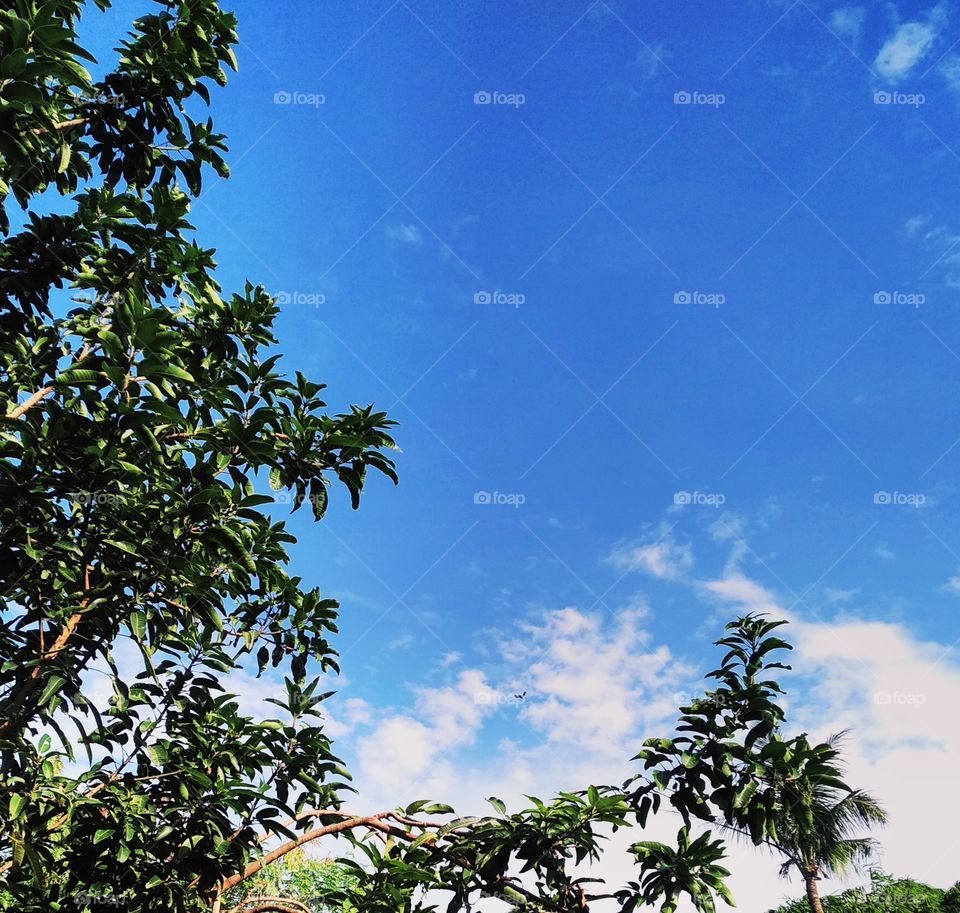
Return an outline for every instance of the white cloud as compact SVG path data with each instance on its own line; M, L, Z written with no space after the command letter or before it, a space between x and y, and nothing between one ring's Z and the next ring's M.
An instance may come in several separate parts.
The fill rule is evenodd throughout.
M773 595L761 585L735 570L721 578L704 581L700 585L704 592L722 601L734 604L740 610L748 612L781 612Z
M831 603L845 603L850 601L860 593L860 588L853 588L847 589L830 587L826 587L823 592L824 598Z
M608 556L608 562L623 571L642 571L658 579L676 579L684 573L692 568L694 560L692 549L688 544L677 544L669 540L664 539L658 542L637 546L623 546L616 549Z
M549 527L563 531L569 531L578 529L577 525L570 525L566 524L558 518L552 517L547 520Z
M509 650L527 669L523 682L529 695L520 713L521 719L554 745L564 744L578 752L586 742L616 760L636 746L630 738L648 723L671 714L684 673L692 671L677 663L665 646L649 649L650 634L641 625L647 613L641 606L620 611L614 625L604 624L604 617L569 608L547 614L541 625L522 625L523 636L511 643Z
M958 841L946 825L960 814L960 798L943 786L953 781L960 752L960 729L956 725L956 708L960 699L960 668L956 664L956 651L949 646L919 640L903 626L881 622L852 620L835 624L796 623L791 632L799 645L795 665L811 689L802 704L803 722L819 734L851 727L854 733L846 749L850 764L849 780L876 794L888 807L892 823L880 834L886 867L900 874L946 886L958 879L954 861ZM927 835L925 841L916 841L918 832Z
M452 684L437 688L417 688L414 705L409 711L380 713L356 741L359 764L355 772L364 799L372 804L388 808L426 796L445 797L456 790L459 775L454 760L458 751L473 744L484 717L496 706L495 692L481 671L465 669Z
M917 215L908 219L904 225L904 232L907 238L911 238L915 237L921 229L931 222L928 216Z
M336 702L337 711L335 715L330 712L325 704L323 713L324 721L324 730L332 739L342 739L350 735L359 727L369 724L373 718L370 705L363 698L348 698Z
M740 548L719 577L700 579L691 572L677 580L710 601L725 604L730 614L760 610L792 622L785 632L796 648L790 659L795 671L786 675L788 717L792 726L819 739L848 728L853 731L845 749L848 782L874 793L887 808L892 823L876 835L882 847L879 862L887 871L947 888L958 879L953 860L960 845L949 824L960 816L960 797L943 786L953 781L960 752L960 728L954 722L960 701L960 651L955 645L920 640L904 625L852 617L834 621L808 620L805 613L792 613L772 590L755 580L738 566L744 552ZM779 886L770 875L773 863L745 847L730 846L727 867L733 871L731 886L742 909L768 909L786 894L797 896L803 892L794 880L789 887ZM835 590L824 593L843 603L858 591ZM824 891L841 890L846 884L836 880L825 882ZM945 588L960 593L960 576L950 579ZM894 554L881 543L874 553L890 559ZM739 543L730 542L731 555Z
M954 595L960 595L960 576L952 576L941 588L944 592L948 592Z
M631 66L639 72L644 82L656 76L667 53L665 48L661 43L651 47L644 45L639 46Z
M950 89L955 92L960 93L960 55L952 54L945 58L937 69Z
M960 242L960 234L947 224L935 224L930 217L918 215L907 220L903 230L905 238L921 240L931 248L931 255L934 250L939 250L939 255L931 268L938 267L943 273L944 284L950 288L960 288L960 254L951 253ZM960 55L950 59L954 62L957 81L956 90L960 93Z
M874 550L874 555L884 560L893 560L895 556L894 552L883 543L879 543Z
M785 680L788 694L803 696L788 701L791 723L819 738L847 729L853 730L844 752L848 762L848 781L875 794L886 805L892 823L876 835L882 844L880 863L889 871L947 888L958 879L954 863L958 842L948 825L960 815L960 797L943 787L953 780L960 751L960 727L955 726L956 707L960 705L960 668L956 646L920 640L903 625L852 617L834 621L811 621L788 610L769 589L738 570L709 581L685 580L707 596L723 599L740 610L763 611L792 622L785 632L796 648L790 659L795 671ZM765 875L768 862L732 847L733 888L742 908L759 909L771 908L779 893ZM946 585L960 593L960 577L954 577ZM826 890L839 890L844 885L828 881ZM917 841L916 834L925 833L926 841ZM841 602L851 591L840 590Z
M946 6L941 3L928 12L924 21L913 21L900 24L896 30L886 41L881 48L874 62L874 68L881 77L890 82L897 82L907 76L932 48L946 24Z
M848 6L835 9L830 16L830 28L838 35L848 39L855 47L858 43L866 15L865 8L858 6Z
M612 618L607 615L570 608L547 612L492 639L497 652L490 665L496 674L474 668L462 670L453 682L438 688L417 687L410 708L382 708L353 738L359 761L354 772L364 806L390 807L427 796L453 802L456 807L476 811L481 800L492 793L518 803L525 794L543 795L593 782L619 782L631 772L629 760L646 734L668 731L682 695L690 694L693 668L677 660L665 645L654 646L643 623L647 610L636 601ZM520 741L499 741L488 726L497 717L529 736ZM484 747L484 759L478 762L474 756L477 741Z
M403 243L421 246L423 239L419 226L413 223L410 224L400 224L389 226L386 230L386 234L391 239Z

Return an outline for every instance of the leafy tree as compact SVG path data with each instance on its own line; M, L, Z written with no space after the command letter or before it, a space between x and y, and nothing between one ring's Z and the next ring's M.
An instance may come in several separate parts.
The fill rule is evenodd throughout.
M786 623L753 616L728 626L730 634L718 642L728 649L720 668L709 674L721 685L683 710L678 738L649 740L640 756L653 774L637 789L642 812L657 804L663 791L687 822L693 817L719 824L725 829L776 849L786 857L783 874L796 867L804 879L811 913L823 913L817 885L820 874L838 872L869 857L875 844L868 838L850 836L853 831L886 821L885 812L871 796L844 783L837 738L813 746L804 733L788 739L781 733L785 714L776 700L782 688L768 676L773 669L788 667L766 659L772 651L791 648L773 632Z
M815 763L818 750L783 738L773 655L790 646L771 633L779 624L750 616L730 625L718 688L683 711L679 738L649 741L641 755L646 770L623 786L587 787L511 812L494 798L490 816L454 817L451 808L424 800L393 810L362 814L344 807L348 778L323 731L321 673L335 670L336 603L289 572L287 549L294 541L276 511L283 502L324 517L332 489L343 486L356 509L370 468L395 481L390 419L368 406L330 414L315 381L281 372L272 329L278 306L265 290L252 284L226 295L216 281L213 253L195 239L188 213L210 170L226 177L224 137L195 113L235 63L236 21L213 0L157 0L156 11L135 21L112 71L94 81L77 36L79 16L108 8L110 0L6 0L0 4L0 697L0 908L27 912L92 910L113 903L133 912L217 910L256 879L279 879L269 869L311 842L340 835L355 848L344 881L329 886L331 903L346 911L428 910L443 892L452 912L494 894L525 910L582 911L595 899L616 899L625 912L654 902L670 913L684 893L704 913L725 893L720 841L691 829L693 819L746 829L758 843L775 836L784 811L775 772L788 751L794 764ZM600 856L607 831L644 825L665 798L684 819L676 848L640 841L631 847L639 875L622 888L592 883L577 866ZM251 667L285 681L275 720L250 717L230 691L232 673Z
M776 773L781 811L776 822L776 837L769 840L787 858L780 869L785 876L795 868L804 880L808 902L812 913L823 913L817 882L821 875L839 874L870 859L875 848L875 841L867 837L851 837L850 834L887 821L886 813L876 800L862 790L852 790L837 777L839 751L837 747L842 734L817 747L817 758L802 765L795 765L786 753Z
M822 900L824 913L954 913L960 893L960 884L946 891L908 879L897 879L878 871L871 871L871 885L867 888L853 888L834 895L825 896ZM804 913L808 908L807 899L803 898L785 904L768 913Z
M206 163L225 175L223 137L189 113L234 62L235 20L212 0L168 3L134 23L115 70L94 83L82 63L91 57L77 42L76 26L85 3L15 1L0 8L0 193L4 195L0 263L0 794L0 864L11 909L81 909L122 898L127 910L193 909L260 851L260 838L308 808L337 808L344 775L319 722L317 671L333 670L336 605L286 571L290 535L269 507L266 481L322 518L333 481L342 482L357 507L368 467L394 478L388 418L368 407L328 414L318 383L280 375L271 326L279 309L259 286L224 296L213 275L213 253L194 241L188 217ZM287 675L277 720L246 716L228 689L229 673L249 663Z

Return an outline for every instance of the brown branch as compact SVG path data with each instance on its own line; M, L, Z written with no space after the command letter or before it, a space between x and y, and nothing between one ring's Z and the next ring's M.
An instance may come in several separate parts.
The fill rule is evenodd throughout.
M397 829L380 821L383 814L379 815L349 817L344 820L320 827L306 833L276 848L259 859L248 864L244 870L229 877L222 882L219 893L224 893L257 873L266 866L303 845L321 837L360 827L366 827L377 830L388 829L392 831Z
M34 128L31 132L36 135L45 135L52 131L57 132L71 128L71 127L83 125L89 121L89 117L80 117L69 120L55 123L48 128Z
M6 418L11 419L18 419L31 408L54 392L54 386L45 386L33 394L23 403L7 414Z
M80 604L80 610L71 615L63 629L51 646L49 650L41 651L40 658L41 662L48 661L64 650L75 632L83 613L89 603L89 598L85 597ZM42 666L38 663L32 670L29 677L20 688L7 702L8 706L19 709L30 697L36 689L39 683ZM84 577L84 592L88 592L91 587L90 573L94 569L89 565L85 568ZM14 719L8 719L0 722L0 734L13 727Z
M49 384L32 394L29 398L5 416L9 419L18 419L38 403L53 393L55 389L54 385ZM70 367L74 368L81 364L99 347L99 343L86 343Z
M285 820L280 824L284 827L288 827L300 821L310 818L318 818L330 817L346 819L355 819L357 816L347 812L343 812L336 809L315 809L306 811ZM276 831L268 831L258 838L260 843L265 843L277 835ZM241 833L239 828L229 839L234 839Z
M364 827L377 832L412 842L417 839L420 835L388 823L384 819L410 822L412 826L431 828L443 826L438 822L430 822L409 818L395 811L386 811L367 816L351 816L341 811L305 813L299 817L330 815L343 816L344 820L317 828L279 846L259 859L251 863L242 871L222 880L215 903L218 903L225 893L292 851L316 839L360 827ZM542 898L509 879L497 879L496 886L511 890L528 902L542 902ZM465 861L456 857L443 847L438 847L434 841L432 848L448 861L460 866L466 866ZM231 909L228 913L242 910L242 906ZM581 891L581 904L585 897ZM253 910L242 913L257 913ZM281 909L278 913L288 913Z
M287 827L301 821L312 818L321 819L327 817L333 817L345 819L353 819L358 816L335 809L311 809L281 822L282 826ZM419 827L425 829L438 829L445 826L445 822L424 821L403 816L398 813L387 811L368 816L377 819L390 819L410 827ZM260 843L265 843L277 835L275 831L268 831L258 839Z
M246 899L231 909L226 913L270 913L274 911L278 913L310 913L309 908L303 903L294 899L281 897L255 896ZM255 906L247 906L252 903Z

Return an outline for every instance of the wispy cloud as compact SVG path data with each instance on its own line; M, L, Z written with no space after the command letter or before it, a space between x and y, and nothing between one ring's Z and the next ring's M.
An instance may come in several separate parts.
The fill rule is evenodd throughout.
M948 581L940 588L945 592L960 596L960 576L953 576L948 579Z
M898 82L907 76L934 46L947 21L946 6L941 3L929 11L924 19L902 23L883 44L874 62L874 69L884 79L890 82Z
M831 603L847 603L860 594L860 588L853 588L847 589L830 587L826 587L823 592L824 599Z
M930 220L928 216L918 215L908 219L904 225L904 233L907 238L914 238L920 233L925 226L929 224Z
M854 48L858 45L866 14L864 7L858 6L847 6L838 8L831 13L830 20L830 28L838 35L848 40Z
M402 243L420 246L423 242L422 236L419 226L413 223L409 224L400 224L388 226L386 231L387 236L391 239Z
M608 557L608 562L618 569L625 571L641 571L659 579L676 579L693 566L694 559L692 548L686 544L678 544L665 539L661 541L643 545L618 547Z
M625 774L627 761L644 735L669 726L681 696L687 693L696 674L691 666L677 660L665 645L651 646L651 634L645 627L646 607L636 600L619 611L614 622L602 612L590 612L571 607L540 613L529 621L514 624L494 637L489 669L467 668L459 658L460 671L449 670L444 686L414 688L412 707L380 707L356 735L358 754L357 787L371 806L430 795L461 803L466 800L471 807L491 792L516 802L523 794L563 788L586 778L616 780ZM487 736L487 725L496 717L517 720L532 744L500 743L498 771L472 758L472 747ZM337 716L356 724L367 704Z
M950 54L939 64L938 71L943 78L949 88L954 92L960 94L960 55L954 54Z
M923 242L930 248L932 257L934 249L940 253L922 276L938 271L941 275L944 282L948 288L960 288L960 233L949 225L936 223L930 216L918 215L908 219L903 226L903 234L907 239ZM960 79L960 69L958 69L958 79Z

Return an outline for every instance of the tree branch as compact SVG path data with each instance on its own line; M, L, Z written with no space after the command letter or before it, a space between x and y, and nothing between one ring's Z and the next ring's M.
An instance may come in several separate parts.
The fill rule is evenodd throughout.
M54 386L45 386L33 394L23 403L7 414L6 418L11 419L18 419L31 408L54 392Z
M303 903L294 899L281 897L255 896L246 899L231 909L226 913L311 913L310 909Z
M224 880L221 885L220 892L222 894L256 874L266 866L303 845L321 837L360 827L396 833L399 829L385 823L380 819L388 813L380 813L376 815L348 817L341 821L326 825L308 832L293 840L287 842L264 855L262 859L253 861L242 871ZM413 834L410 839L415 839ZM400 832L402 836L406 832Z
M48 128L34 128L31 132L36 135L44 135L52 132L57 132L71 128L71 127L83 125L89 121L89 117L81 117L55 123Z
M75 632L82 617L82 612L87 606L90 598L86 597L80 603L80 611L72 614L61 632L47 651L41 653L40 658L41 662L50 660L63 650ZM27 701L36 689L39 683L42 666L39 662L32 670L28 678L19 689L6 703L9 707L18 709ZM90 572L94 569L88 565L84 572L84 592L89 592L91 587ZM0 734L6 731L14 725L15 717L0 721Z

